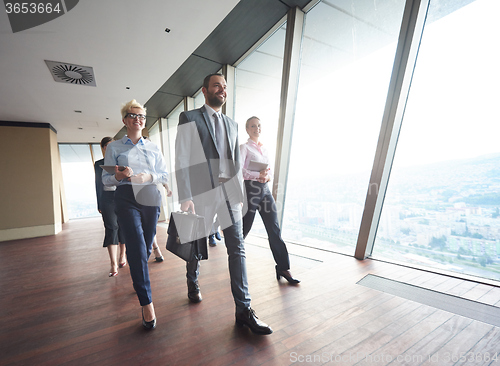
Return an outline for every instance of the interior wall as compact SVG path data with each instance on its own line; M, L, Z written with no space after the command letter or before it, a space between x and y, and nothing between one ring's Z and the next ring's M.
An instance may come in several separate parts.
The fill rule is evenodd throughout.
M53 202L54 206L55 222L63 224L69 220L68 216L66 200L64 186L61 162L58 142L56 133L52 133L50 136L51 158L52 172L52 181L53 191L55 196ZM61 228L59 231L63 229Z
M0 193L0 241L10 240L56 234L61 231L65 213L64 193L62 182L62 174L57 142L56 133L49 124L13 123L0 123L0 131L3 138L0 147L0 164L2 168L3 176Z

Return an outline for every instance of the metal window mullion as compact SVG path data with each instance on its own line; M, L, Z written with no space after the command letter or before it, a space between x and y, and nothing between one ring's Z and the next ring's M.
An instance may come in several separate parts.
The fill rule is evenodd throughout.
M288 172L292 139L292 134L296 100L298 89L300 59L300 55L303 32L304 18L304 12L297 7L288 10L283 65L280 104L277 139L274 180L273 185L273 195L280 210L278 214L279 225L282 226Z
M419 46L423 31L427 11L430 0L407 0L405 7L391 79L378 142L363 213L355 253L356 259L363 259L370 255L372 251L384 200L401 125L415 65Z
M222 66L222 73L226 79L227 89L227 96L226 103L222 107L222 113L231 118L234 119L234 113L235 107L234 109L235 97L235 75L236 71L235 67L227 64Z
M183 101L184 105L184 111L188 111L194 109L194 98L192 97L184 97ZM174 108L174 112L176 109L177 108Z
M89 145L91 157L92 166L94 166L95 159L94 156L92 145L92 143L89 143Z

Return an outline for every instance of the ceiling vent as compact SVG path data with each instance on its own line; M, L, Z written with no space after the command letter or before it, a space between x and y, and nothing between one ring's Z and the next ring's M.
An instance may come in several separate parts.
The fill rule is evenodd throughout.
M45 60L46 63L55 81L64 83L84 85L92 86L96 86L96 83L93 68L85 66L71 64L67 63L51 61Z

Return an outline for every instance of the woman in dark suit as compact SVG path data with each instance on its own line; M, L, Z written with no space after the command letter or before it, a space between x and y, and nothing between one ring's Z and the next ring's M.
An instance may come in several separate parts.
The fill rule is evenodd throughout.
M98 211L101 213L105 228L105 234L103 247L107 247L111 264L111 268L109 273L109 277L113 277L118 275L118 268L122 268L126 265L125 248L125 244L122 233L119 229L115 209L114 197L116 186L104 186L102 182L102 170L101 166L105 163L103 158L94 163L95 175L95 181L97 200ZM108 144L114 140L110 137L104 137L100 142L103 156L104 156Z
M260 171L254 171L249 169L250 162L254 161L258 163L269 164L267 152L263 145L259 140L261 132L261 123L259 118L255 117L250 117L246 123L246 130L249 136L248 141L244 144L240 145L240 154L243 168L242 168L248 203L248 210L243 219L243 236L246 238L252 226L257 209L258 210L266 229L271 250L276 263L276 274L278 281L282 276L291 284L298 284L300 281L292 276L290 269L289 255L285 244L281 236L277 215L277 210L275 202L267 184L271 180L272 176L271 171L269 167Z

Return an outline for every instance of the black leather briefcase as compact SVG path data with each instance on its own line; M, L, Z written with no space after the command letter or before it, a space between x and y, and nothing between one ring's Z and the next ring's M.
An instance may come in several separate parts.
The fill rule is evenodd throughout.
M203 235L205 226L203 217L191 213L183 212L172 212L167 232L168 236L166 245L166 249L186 261L189 262L193 260L208 260L207 237Z

